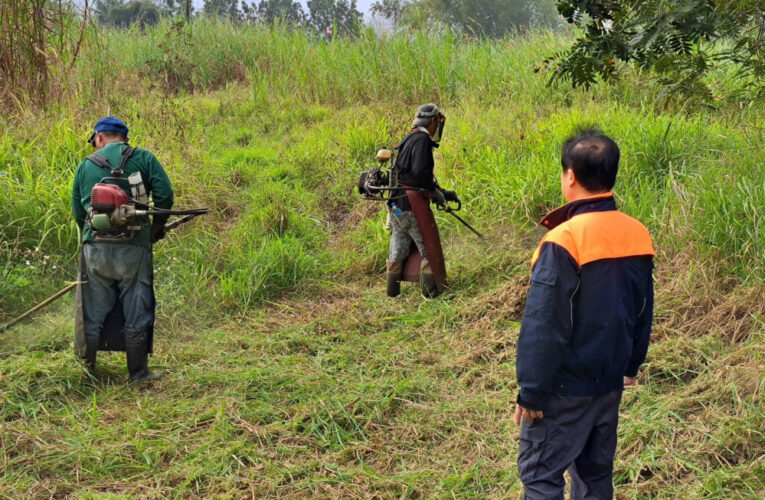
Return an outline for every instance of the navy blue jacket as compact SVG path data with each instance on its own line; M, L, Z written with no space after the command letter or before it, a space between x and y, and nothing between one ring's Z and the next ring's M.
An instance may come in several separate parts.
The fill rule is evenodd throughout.
M618 211L612 195L608 193L572 202L548 214L541 224L549 229L533 256L531 282L518 341L516 370L520 388L518 403L525 408L544 411L546 399L552 394L575 396L593 396L623 389L623 376L635 376L647 353L653 313L653 246L647 230L640 222Z

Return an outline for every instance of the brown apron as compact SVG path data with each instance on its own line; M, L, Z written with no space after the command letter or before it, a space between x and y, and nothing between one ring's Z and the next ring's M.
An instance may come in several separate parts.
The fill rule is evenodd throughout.
M434 215L430 207L430 201L424 192L410 186L402 185L406 192L415 219L422 236L430 265L439 293L442 293L446 285L446 270L440 237ZM402 280L416 283L420 281L420 269L423 258L413 242L409 257L405 260Z

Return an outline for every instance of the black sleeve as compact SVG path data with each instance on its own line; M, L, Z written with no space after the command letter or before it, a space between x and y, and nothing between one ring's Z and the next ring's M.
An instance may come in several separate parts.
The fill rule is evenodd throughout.
M412 144L411 158L412 174L417 186L432 191L437 187L434 178L434 169L433 144L429 137L423 137Z

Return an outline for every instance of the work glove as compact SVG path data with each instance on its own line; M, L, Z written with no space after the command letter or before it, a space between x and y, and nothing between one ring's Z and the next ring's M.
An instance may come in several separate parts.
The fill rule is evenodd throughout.
M450 190L443 190L443 194L446 201L457 203L460 201L456 193L456 191Z
M150 241L152 244L164 238L165 236L164 223L152 223L150 230Z
M435 204L440 205L445 205L446 201L444 194L440 189L437 189L433 191L432 196L432 200Z

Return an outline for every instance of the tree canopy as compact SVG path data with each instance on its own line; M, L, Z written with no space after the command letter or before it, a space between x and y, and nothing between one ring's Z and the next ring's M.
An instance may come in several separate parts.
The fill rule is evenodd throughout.
M582 28L582 33L570 48L548 59L546 63L553 71L553 79L569 80L574 86L588 87L596 82L598 77L609 83L618 77L617 61L634 62L639 68L655 71L667 92L710 99L714 96L704 78L712 69L727 66L735 68L735 76L740 88L752 88L760 97L765 94L765 4L760 0L679 0L671 3L661 0L567 0L558 2L558 11L570 23Z
M240 20L242 16L242 13L239 8L239 0L204 0L203 13L207 15L225 18L236 21Z
M353 34L357 33L361 24L363 18L356 6L356 0L308 0L307 5L309 12L309 24L315 28L318 32L328 35L336 35Z
M445 26L473 36L501 37L513 32L541 26L551 26L556 23L557 15L554 0L379 0L370 7L373 13L391 20L400 27L421 28Z
M142 27L158 23L161 16L160 8L153 2L149 0L134 0L127 2L123 0L98 0L95 4L94 8L98 21L103 24L122 28L126 28L136 23Z
M273 24L276 22L292 25L303 25L306 21L306 15L300 3L292 0L263 0L259 3L253 2L249 6L246 2L242 2L242 8L245 20L248 22L262 22L266 24Z
M170 17L186 15L186 9L189 8L189 15L193 14L194 10L193 0L155 0L154 1L160 9L163 16L170 16Z

